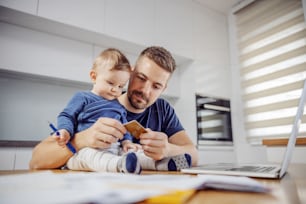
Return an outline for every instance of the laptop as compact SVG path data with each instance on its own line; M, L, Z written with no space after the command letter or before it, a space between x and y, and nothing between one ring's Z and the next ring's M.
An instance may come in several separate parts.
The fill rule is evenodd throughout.
M216 174L238 176L243 176L265 178L273 178L280 179L284 176L287 171L292 155L296 142L296 138L298 134L299 128L303 114L306 100L306 82L305 80L301 96L299 101L299 105L297 111L288 142L282 163L281 165L257 164L239 164L223 163L202 165L197 167L193 167L184 169L180 169L182 173L195 174Z

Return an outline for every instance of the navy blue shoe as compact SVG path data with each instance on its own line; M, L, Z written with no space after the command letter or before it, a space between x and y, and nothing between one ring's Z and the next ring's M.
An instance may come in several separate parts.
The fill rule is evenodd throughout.
M118 168L119 172L126 173L136 174L140 174L142 169L139 161L135 153L134 152L131 152L124 154L118 164Z
M168 171L178 171L184 168L190 168L191 166L192 159L190 155L186 153L182 155L176 155L178 156L171 157L168 163Z

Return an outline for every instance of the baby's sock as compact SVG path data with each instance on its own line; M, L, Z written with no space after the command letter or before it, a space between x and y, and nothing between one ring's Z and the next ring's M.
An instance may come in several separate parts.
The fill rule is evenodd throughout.
M166 158L162 159L163 160L156 161L149 157L144 154L142 150L136 152L138 159L141 165L142 169L147 170L152 170L171 171L178 171L182 169L183 168L187 168L191 167L191 156L188 154L184 154Z
M162 159L163 160L156 161L156 170L169 171L178 171L184 168L190 168L191 166L191 157L190 155L185 153L185 154L175 156Z
M141 167L140 163L135 153L133 152L129 152L127 153L122 155L117 164L117 171L120 172L125 173L140 174L141 170L142 170Z
M142 150L138 150L136 153L137 156L139 161L142 168L142 169L147 170L156 170L156 161L149 157L145 155L143 151Z

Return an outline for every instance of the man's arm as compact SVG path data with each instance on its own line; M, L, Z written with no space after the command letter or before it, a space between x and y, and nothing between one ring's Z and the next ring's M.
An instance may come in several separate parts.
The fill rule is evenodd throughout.
M106 148L110 147L111 143L117 142L119 138L120 140L126 132L126 130L120 122L115 119L109 118L100 118L89 128L83 131L76 134L71 141L71 143L77 151L84 147L101 148ZM32 153L32 158L29 165L31 169L50 169L59 168L64 165L73 154L67 147L63 147L59 146L54 137L57 136L50 136L44 140L37 145L34 149Z
M50 136L49 136L38 144L33 150L32 155L32 157L29 165L30 169L52 169L59 168L64 165L73 154L69 150L67 147L63 147L59 146L57 142Z

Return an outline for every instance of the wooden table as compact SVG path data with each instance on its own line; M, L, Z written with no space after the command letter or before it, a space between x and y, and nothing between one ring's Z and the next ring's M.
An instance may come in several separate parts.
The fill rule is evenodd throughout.
M306 203L306 164L298 164L294 165L291 165L288 172L281 180L269 179L255 179L268 185L273 189L271 193L267 194L247 193L239 192L229 192L217 190L207 190L199 192L191 198L188 202L190 204L203 203L208 204L213 203L236 204L242 203L247 204L293 204Z
M195 193L186 203L191 204L196 204L200 203L209 204L217 204L221 203L228 204L270 204L293 204L306 203L306 164L291 164L288 172L281 180L273 179L255 179L260 182L264 183L272 188L272 192L267 194L255 193L235 192L231 191L211 190L202 190ZM15 174L26 173L30 173L34 171L22 170L17 170L15 171L0 171L0 175ZM174 174L178 175L181 172L165 172L147 171L143 171L143 174ZM55 170L54 171L60 173L64 173L67 171Z

